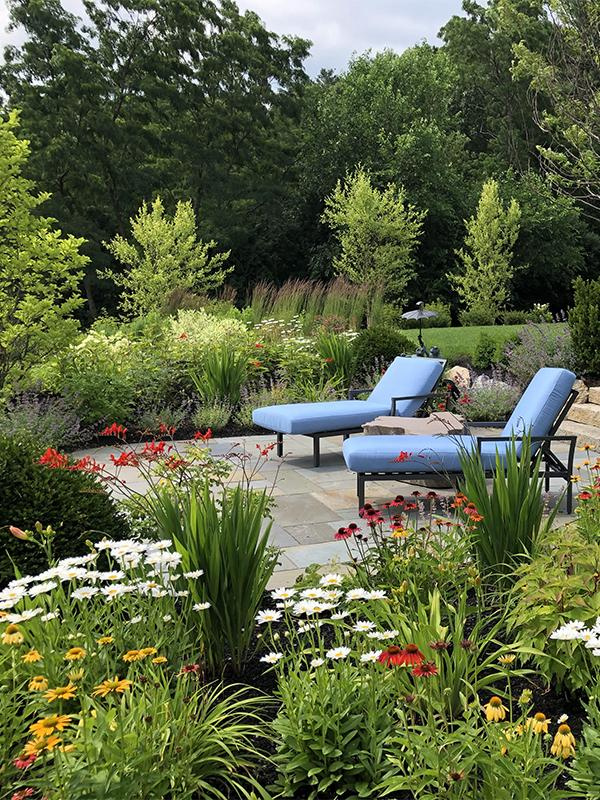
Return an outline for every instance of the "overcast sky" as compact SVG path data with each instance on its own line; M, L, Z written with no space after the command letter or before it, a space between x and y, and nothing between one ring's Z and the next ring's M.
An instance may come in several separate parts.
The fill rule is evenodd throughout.
M294 34L313 41L312 54L307 64L308 71L314 75L322 68L343 69L353 53L361 53L368 49L377 51L388 47L398 51L424 40L435 42L440 27L454 14L461 11L461 0L237 0L242 9L251 8L257 12L270 30L280 34ZM15 40L14 34L10 38L5 29L9 18L5 0L0 0L0 46ZM75 13L81 13L80 0L62 0L64 6Z

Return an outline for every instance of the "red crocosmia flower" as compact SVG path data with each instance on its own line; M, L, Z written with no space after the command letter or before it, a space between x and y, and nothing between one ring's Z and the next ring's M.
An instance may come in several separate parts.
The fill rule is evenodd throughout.
M250 364L256 368L260 368L262 365L262 363L258 360L252 360L251 359Z
M273 450L275 446L275 442L270 444L263 447L259 444L256 444L256 448L258 449L261 456L263 457L267 457L272 450Z
M577 499L580 500L584 501L589 500L592 498L592 494L588 491L584 490L577 495Z
M352 531L349 530L349 528L340 527L334 535L334 539L338 541L347 539L352 535Z
M193 436L193 440L201 440L205 442L211 439L213 434L212 433L212 429L208 428L205 434L200 431L195 432Z
M110 458L115 467L137 467L139 464L139 458L137 454L133 451L124 451L116 458L111 453Z
M260 349L264 348L264 345L260 343L255 343L254 347L258 349Z
M329 364L334 362L334 361L333 357L328 357L324 359L324 363L325 363Z
M421 677L428 678L436 675L438 672L437 668L434 662L425 661L415 666L412 670L412 674L417 677Z
M98 473L102 471L103 467L90 456L86 455L69 467L70 470L75 471L81 471L91 473Z
M11 800L24 800L34 795L34 789L30 787L27 787L16 792L11 796Z
M394 463L400 463L404 462L408 460L412 457L412 453L407 452L405 451L401 451L398 456L397 456L393 459Z
M38 460L38 464L57 469L66 469L69 465L69 460L67 456L58 452L56 449L49 447L47 449Z
M172 449L172 446L166 447L165 441L161 440L162 441L153 441L145 443L141 456L151 461L158 459L160 456L165 455L165 447L167 453Z
M13 761L15 767L20 770L26 770L35 762L37 758L37 754L33 753L30 755L22 758L18 757Z
M165 467L171 470L175 470L183 466L187 465L188 462L185 460L177 457L172 454L164 463Z
M159 433L164 434L168 434L172 436L176 431L176 427L174 426L169 426L165 423L161 422L159 426Z
M100 432L100 436L114 436L120 438L125 439L127 431L127 428L114 422L109 426L108 426Z

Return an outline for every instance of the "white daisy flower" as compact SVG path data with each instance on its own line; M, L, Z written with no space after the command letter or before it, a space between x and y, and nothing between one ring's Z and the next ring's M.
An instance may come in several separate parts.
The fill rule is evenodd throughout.
M117 583L113 583L105 587L100 590L103 595L109 600L122 595L135 591L135 586Z
M292 599L296 594L296 590L280 587L282 588L274 589L271 593L271 597L276 600L281 600L283 601Z
M307 588L300 593L300 597L304 599L313 600L322 599L323 595L323 591L318 588Z
M125 572L118 570L102 572L99 575L100 580L109 581L119 581L125 578Z
M69 567L65 568L60 568L57 576L60 581L68 581L75 580L83 578L87 575L87 569L80 567Z
M353 630L357 632L367 632L372 630L376 627L374 622L363 620L359 620L353 625Z
M53 581L48 581L43 583L37 584L30 587L27 593L29 597L34 597L48 592L53 590L53 589L57 588L57 584Z
M47 622L52 620L58 618L59 615L58 612L49 612L40 617L40 618L42 622Z
M262 624L275 622L280 620L282 616L281 612L277 610L265 610L258 613L255 618L258 624Z
M180 590L176 592L176 596L179 597L188 597L190 593L189 590Z
M310 667L316 668L323 665L325 662L323 658L317 657L318 658L313 658L310 663Z
M367 598L367 591L361 588L357 588L346 591L346 599L351 601L352 600L359 600Z
M383 590L374 590L366 593L365 599L370 600L386 599L387 593Z
M336 612L331 615L331 620L341 620L345 618L350 616L350 612L345 611L343 612Z
M34 609L24 609L21 613L17 614L8 614L3 617L2 621L11 623L16 624L20 623L25 622L43 613L43 609L39 608Z
M76 589L71 593L71 597L78 600L83 600L88 599L92 597L100 591L97 587L81 587Z
M295 604L293 600L289 600L287 601L279 601L276 603L276 607L280 609L288 609L293 608Z
M270 664L274 664L278 662L283 657L283 653L279 652L271 652L266 655L261 657L259 661Z
M363 663L369 663L377 661L382 652L381 650L374 650L362 654L359 660Z
M17 586L19 587L6 588L0 592L0 602L16 602L24 598L27 594L27 589L23 586Z
M166 615L163 615L162 619L164 622L168 622L172 621L173 617L169 614L164 614Z
M341 646L343 647L332 648L326 652L326 657L333 660L338 660L346 658L350 654L351 650L350 648Z
M199 603L195 603L193 606L193 610L196 611L201 611L206 610L212 606L209 602L201 602Z
M331 590L326 590L322 592L322 598L330 602L337 603L342 596L342 592L338 590L333 589Z
M130 619L126 624L133 625L142 622L142 617L141 615L137 615Z
M200 569L198 570L192 571L184 573L184 577L187 579L195 579L199 578L204 575L204 571Z
M343 578L340 574L330 573L322 577L319 582L321 586L329 587L334 586L339 586L342 584Z

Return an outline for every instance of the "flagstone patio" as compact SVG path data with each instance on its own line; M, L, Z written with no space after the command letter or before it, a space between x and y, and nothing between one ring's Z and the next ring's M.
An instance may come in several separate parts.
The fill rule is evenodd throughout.
M307 437L290 435L285 438L285 454L283 459L277 458L273 451L252 485L258 488L271 489L276 503L271 534L271 543L282 549L279 564L271 585L283 585L291 583L310 564L323 565L347 560L348 552L344 541L335 541L334 536L338 528L358 519L355 475L347 470L341 453L342 439L338 437L321 440L321 467L312 467L312 440ZM273 441L272 435L210 440L210 446L214 454L225 454L235 447L250 454L256 453L256 445L263 447ZM409 495L416 489L422 489L423 483L372 482L368 484L368 499L374 503L383 502L399 494ZM144 490L146 482L135 468L125 468L121 474L132 489ZM110 463L110 454L116 452L115 446L106 446L75 455L91 455L101 463ZM550 503L556 499L565 488L564 480L551 481ZM435 486L435 491L442 495L452 495L452 488ZM181 449L186 443L178 442L177 447ZM560 514L560 520L564 521L569 518ZM486 433L478 429L474 434Z

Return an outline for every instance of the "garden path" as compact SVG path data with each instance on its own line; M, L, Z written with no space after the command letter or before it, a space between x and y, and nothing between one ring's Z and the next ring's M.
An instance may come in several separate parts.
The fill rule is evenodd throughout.
M312 467L312 440L302 436L285 436L285 459L279 460L273 452L252 484L257 488L273 488L273 495L276 501L271 537L272 543L282 549L279 563L271 584L279 586L292 583L302 570L312 564L324 565L347 560L346 542L333 540L338 528L358 519L356 500L355 475L346 469L341 452L342 437L321 440L321 466L316 469ZM215 455L228 453L234 445L250 454L256 453L256 444L264 447L274 440L271 435L210 440L210 447ZM402 483L374 483L368 483L368 499L374 503L383 502L399 494L407 496L416 489L422 489L422 485ZM132 489L145 490L146 481L135 468L125 468L121 474ZM110 464L110 454L117 452L115 446L107 446L75 454L76 456L91 455L100 463ZM551 502L564 491L564 481L551 481ZM452 495L452 488L434 488L441 495ZM177 448L185 448L186 442L177 442ZM563 521L569 518L561 514L557 520ZM472 431L476 434L484 431Z

